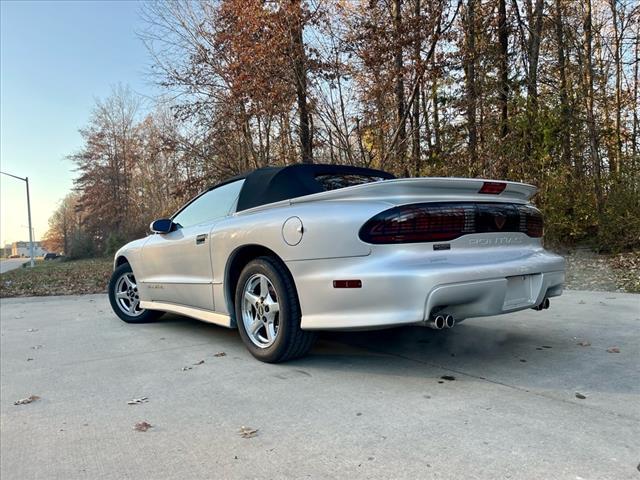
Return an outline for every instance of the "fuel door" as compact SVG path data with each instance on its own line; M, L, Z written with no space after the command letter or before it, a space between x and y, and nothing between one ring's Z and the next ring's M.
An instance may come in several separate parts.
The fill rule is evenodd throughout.
M287 219L284 223L282 229L282 235L284 240L288 245L293 246L298 245L302 239L304 231L304 228L301 219L295 216Z

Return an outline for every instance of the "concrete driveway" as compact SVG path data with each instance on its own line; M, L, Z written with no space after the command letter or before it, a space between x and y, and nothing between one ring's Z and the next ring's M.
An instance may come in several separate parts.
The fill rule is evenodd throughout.
M415 327L373 333L324 334L308 358L282 365L261 364L248 355L235 332L172 315L155 324L128 325L115 318L102 295L1 300L1 329L0 474L2 479L99 478L121 479L338 478L628 479L640 479L640 295L569 291L544 312L529 311L496 318L470 320L445 333ZM243 426L259 430L254 438L242 438L237 431ZM13 402L33 394L42 397L31 404L14 406ZM146 432L134 431L133 425L142 420L154 425ZM128 406L129 399L148 397L148 403Z
M29 262L29 259L19 258L14 259L4 259L0 260L0 274L16 269L20 267L24 264Z

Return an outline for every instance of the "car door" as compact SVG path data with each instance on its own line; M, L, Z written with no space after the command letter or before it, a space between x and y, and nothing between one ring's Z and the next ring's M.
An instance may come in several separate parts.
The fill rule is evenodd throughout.
M172 217L175 226L174 230L168 233L152 235L145 244L141 252L143 278L139 280L150 300L175 304L201 309L214 310L213 292L213 278L210 241L212 229L218 220L228 215L236 201L244 180L238 180L217 187L207 191L194 199Z

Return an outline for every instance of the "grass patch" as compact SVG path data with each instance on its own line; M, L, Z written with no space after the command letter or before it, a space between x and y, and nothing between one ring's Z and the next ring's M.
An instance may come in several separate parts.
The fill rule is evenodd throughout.
M106 293L109 279L112 272L113 264L112 258L100 258L70 261L51 260L47 261L38 261L34 268L19 268L0 275L0 297L40 296Z

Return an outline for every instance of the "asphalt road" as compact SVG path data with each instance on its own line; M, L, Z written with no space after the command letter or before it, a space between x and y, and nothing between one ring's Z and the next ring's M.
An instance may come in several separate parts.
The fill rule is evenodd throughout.
M569 291L544 312L528 311L501 317L470 320L447 332L410 328L369 333L324 334L308 358L282 365L261 364L248 355L235 332L171 315L156 324L126 325L110 312L106 298L102 295L2 300L0 328L0 475L2 479L136 479L333 478L592 479L640 479L640 295ZM242 438L237 431L243 426L259 430L254 438ZM13 402L31 395L42 397L31 404L15 406ZM146 432L134 431L133 425L142 420L154 425ZM128 405L129 399L148 397L146 404Z
M0 274L19 268L20 266L29 261L29 259L19 258L14 259L4 259L0 260Z

